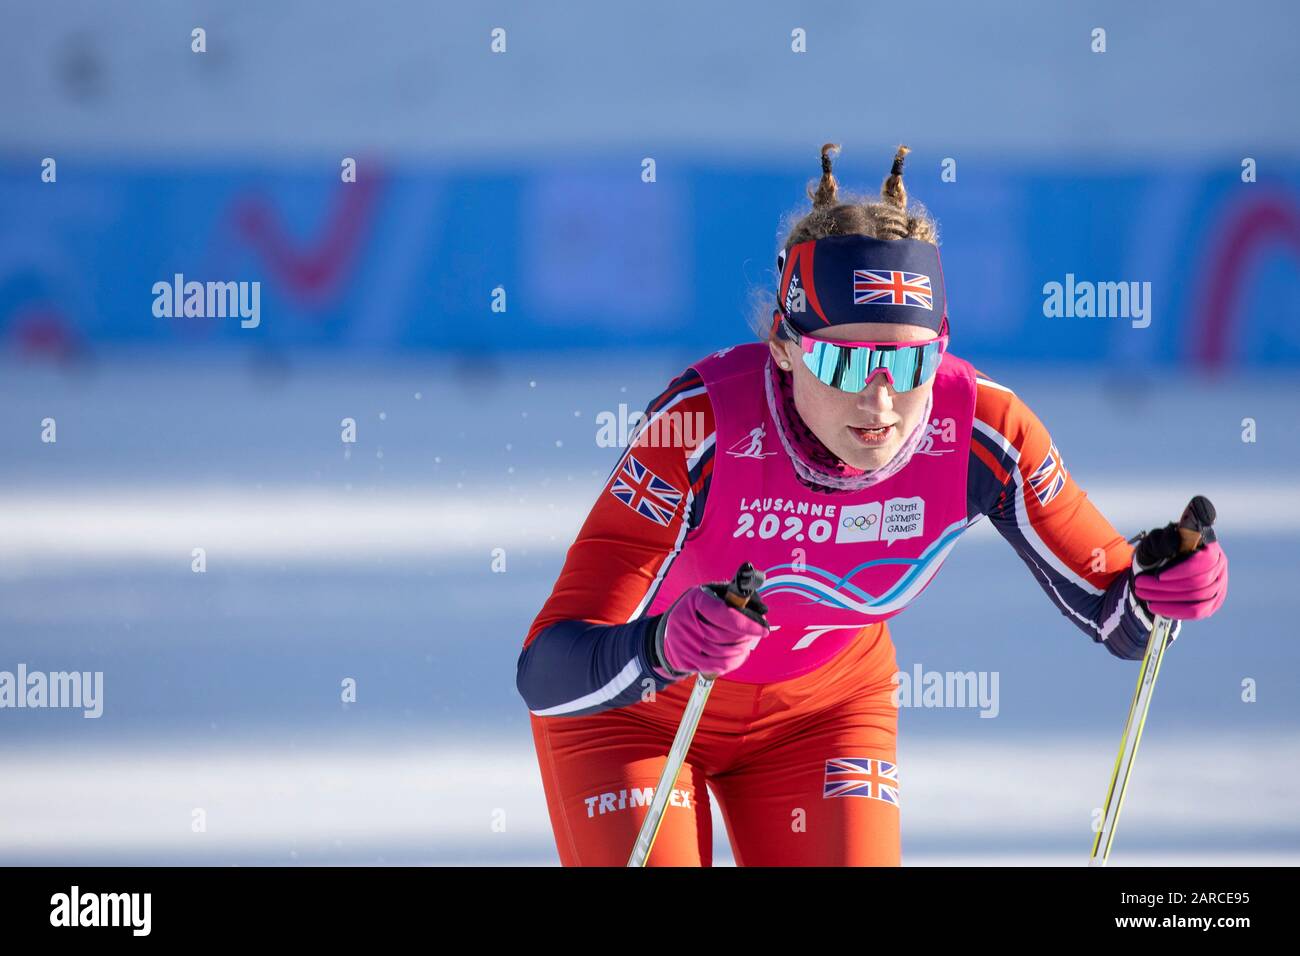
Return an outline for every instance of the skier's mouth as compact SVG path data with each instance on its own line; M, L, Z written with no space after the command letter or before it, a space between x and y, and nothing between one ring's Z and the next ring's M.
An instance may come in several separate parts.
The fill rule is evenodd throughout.
M860 428L848 425L849 430L860 444L869 447L877 447L886 443L891 438L895 425L886 425L875 428Z

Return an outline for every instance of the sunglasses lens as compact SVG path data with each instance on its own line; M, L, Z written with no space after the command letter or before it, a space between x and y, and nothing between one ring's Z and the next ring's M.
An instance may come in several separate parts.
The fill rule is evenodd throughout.
M819 340L813 342L811 350L804 353L805 366L823 383L847 392L854 393L861 391L871 376L881 369L889 372L895 392L908 391L928 381L937 370L942 353L939 340L923 345L892 349L861 347L846 347Z
M885 353L890 356L891 362L890 370L894 380L894 387L896 391L908 390L916 386L918 382L923 348L904 348Z

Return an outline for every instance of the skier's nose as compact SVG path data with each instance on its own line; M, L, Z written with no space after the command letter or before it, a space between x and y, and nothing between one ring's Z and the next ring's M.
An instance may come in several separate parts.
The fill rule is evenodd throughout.
M870 378L864 387L858 394L858 407L865 409L876 409L887 410L892 407L892 389L885 374L881 371Z

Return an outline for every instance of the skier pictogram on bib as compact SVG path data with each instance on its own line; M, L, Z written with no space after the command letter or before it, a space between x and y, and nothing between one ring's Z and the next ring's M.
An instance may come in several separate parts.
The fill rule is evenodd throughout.
M765 426L760 425L750 430L748 434L732 444L728 450L728 454L735 457L756 459L760 459L777 454L777 451L767 451L762 448L765 435Z
M954 451L953 447L935 449L935 443L936 439L949 443L955 441L955 424L952 418L941 419L937 418L926 424L926 431L914 453L919 455L936 456L948 454Z

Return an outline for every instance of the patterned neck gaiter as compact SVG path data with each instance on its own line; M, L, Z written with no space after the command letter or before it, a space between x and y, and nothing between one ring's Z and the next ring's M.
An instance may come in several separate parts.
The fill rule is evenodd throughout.
M856 468L842 461L821 442L798 414L795 406L793 390L793 373L779 370L769 354L766 362L765 389L769 411L776 425L779 439L791 461L798 480L807 487L823 492L853 491L870 487L891 476L904 467L923 438L933 405L933 390L927 396L926 407L919 423L889 462L880 468L868 471Z

